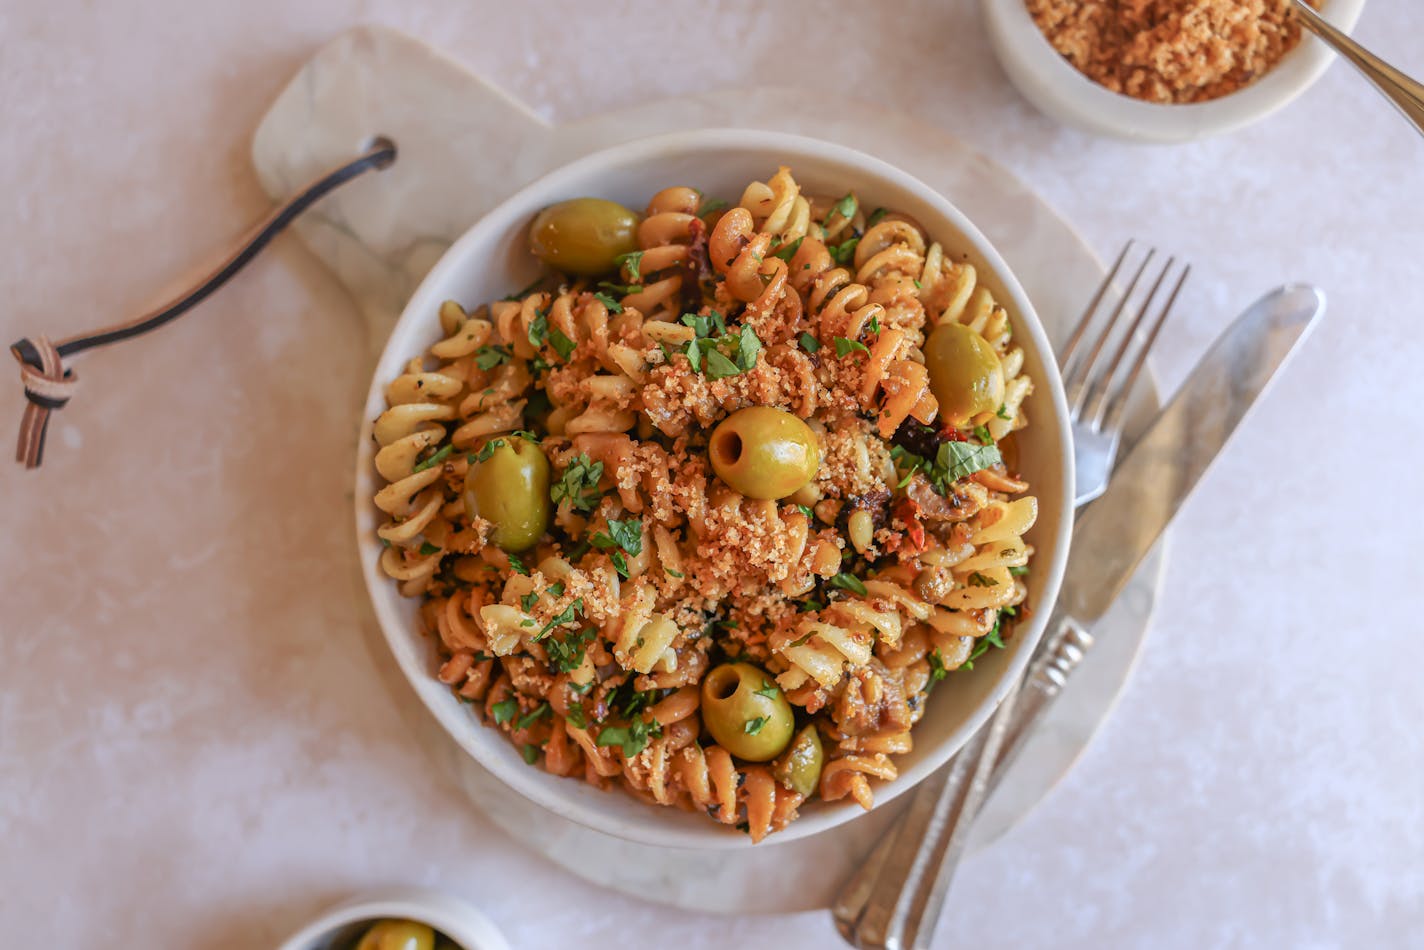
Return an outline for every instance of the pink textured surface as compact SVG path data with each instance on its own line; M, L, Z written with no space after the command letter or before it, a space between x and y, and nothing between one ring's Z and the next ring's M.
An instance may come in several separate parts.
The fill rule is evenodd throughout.
M445 48L549 115L573 119L637 98L752 82L764 71L832 93L836 78L978 144L1042 190L1106 253L1132 232L1185 253L1199 268L1162 365L1170 385L1236 309L1274 281L1309 278L1331 292L1331 317L1184 511L1154 636L1118 714L1064 786L1020 828L962 869L942 946L1408 946L1424 925L1424 754L1415 593L1424 585L1424 505L1407 490L1424 460L1418 288L1424 145L1342 67L1282 115L1233 137L1163 151L1125 146L1064 131L1023 104L990 59L971 3L915 2L889 16L877 8L706 6L674 16L660 3L502 5L372 1L87 4L17 0L0 9L0 191L12 200L0 223L0 331L61 335L130 313L267 206L247 161L251 128L296 68L324 40L356 22L388 22ZM685 947L831 945L834 932L821 914L737 921L670 912L596 889L517 848L424 766L353 628L362 595L350 566L347 483L366 341L344 292L294 241L284 241L219 297L165 333L78 361L81 393L55 424L43 473L0 467L8 552L0 557L0 926L51 947L182 946L210 950L271 945L322 905L353 890L398 883L436 885L477 897L517 946L616 947L650 934ZM1358 35L1417 73L1424 9L1400 0L1374 0ZM13 440L21 400L12 387L0 439Z

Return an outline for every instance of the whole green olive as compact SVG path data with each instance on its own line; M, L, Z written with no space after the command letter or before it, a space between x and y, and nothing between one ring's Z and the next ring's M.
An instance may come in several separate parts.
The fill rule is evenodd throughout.
M772 760L785 749L791 738L795 723L791 706L771 676L751 664L739 662L720 665L709 672L703 680L701 691L701 708L703 723L719 745L733 755L748 761L760 762Z
M639 221L638 215L620 204L599 198L579 198L563 201L545 208L536 215L530 231L530 247L534 254L555 269L574 275L594 276L611 272L617 268L616 257L637 250L636 234Z
M424 924L407 920L381 920L366 931L356 946L354 950L433 950L435 943L435 935L432 928Z
M464 500L470 518L483 517L494 524L492 539L497 546L507 552L520 552L532 547L546 531L550 515L550 466L540 447L522 437L504 436L492 441L494 448L483 460L473 463L466 474Z
M713 432L708 448L709 458L715 473L735 491L753 499L781 499L794 493L815 478L820 462L820 447L816 436L802 420L789 412L771 407L758 406L741 409L722 421Z
M773 766L773 775L781 784L806 797L811 796L818 786L824 760L823 746L816 726L810 723L797 733L786 751Z
M1005 391L1004 373L998 356L983 336L964 324L948 323L936 328L930 335L923 349L932 391L938 401L941 421L960 427L982 413L994 413L1003 403Z

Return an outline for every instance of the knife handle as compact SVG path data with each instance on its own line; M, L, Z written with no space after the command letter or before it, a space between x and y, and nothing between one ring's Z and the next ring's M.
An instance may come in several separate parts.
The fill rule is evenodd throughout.
M1023 681L1008 693L993 716L948 763L917 786L911 805L841 892L832 909L838 931L848 943L863 950L907 950L929 946L957 864L977 813L1038 719L1051 704L1094 640L1073 618L1061 617L1032 661Z

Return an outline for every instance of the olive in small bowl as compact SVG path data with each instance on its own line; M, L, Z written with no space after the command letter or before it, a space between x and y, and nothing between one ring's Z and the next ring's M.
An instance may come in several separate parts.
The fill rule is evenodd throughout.
M936 327L930 335L923 349L932 392L939 404L940 418L951 425L962 426L981 414L996 412L1003 403L1005 394L1004 373L998 356L982 335L964 324L948 323Z
M604 199L586 197L563 201L545 208L534 218L530 233L530 247L534 254L550 266L565 273L582 276L595 276L615 271L620 256L637 250L638 214L621 205Z
M387 919L376 922L365 932L354 946L354 950L436 950L436 934L430 926L415 921Z
M791 740L795 722L790 704L771 676L751 664L739 662L720 665L709 672L702 682L701 709L703 722L717 744L736 757L753 762L769 761L781 754Z
M521 437L511 436L492 440L480 454L483 458L473 463L466 474L464 500L466 509L471 518L480 517L494 524L492 540L503 551L515 553L526 550L538 542L547 529L550 515L550 466L539 445Z
M716 474L730 487L749 498L778 501L796 492L815 477L820 463L820 447L815 433L799 418L787 411L767 406L756 406L738 410L721 422L714 431L708 446L709 459Z

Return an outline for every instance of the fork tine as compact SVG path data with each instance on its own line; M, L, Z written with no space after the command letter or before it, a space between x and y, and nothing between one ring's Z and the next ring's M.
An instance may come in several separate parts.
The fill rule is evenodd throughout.
M1062 368L1066 370L1078 345L1081 341L1107 292L1115 282L1128 255L1135 243L1135 239L1129 239L1124 246L1110 272L1100 284L1094 296L1083 312L1070 338L1065 345L1059 361Z
M1156 249L1150 249L1134 275L1127 289L1118 302L1111 316L1087 355L1073 366L1065 368L1065 386L1072 416L1077 419L1081 414L1093 374L1093 370L1104 347L1111 337L1146 270L1156 254Z
M1138 332L1150 312L1160 289L1175 263L1175 257L1170 257L1157 275L1148 293L1120 338L1115 351L1107 362L1106 367L1093 381L1083 401L1083 417L1096 427L1103 421L1104 409L1109 397L1115 393L1112 384L1129 350L1135 346Z
M1108 429L1120 427L1128 399L1144 366L1148 355L1155 345L1156 339L1173 307L1182 288L1191 272L1191 264L1184 264L1183 269L1161 311L1155 320L1133 362L1126 379L1116 390L1103 414Z

